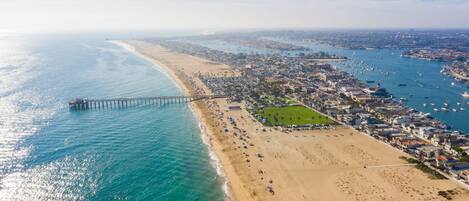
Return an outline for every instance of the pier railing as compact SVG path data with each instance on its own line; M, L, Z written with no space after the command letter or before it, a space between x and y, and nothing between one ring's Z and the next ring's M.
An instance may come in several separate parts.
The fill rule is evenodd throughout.
M91 109L108 108L123 108L127 107L144 105L157 104L161 105L168 104L175 104L186 103L199 100L207 99L226 98L226 96L220 95L201 95L197 96L167 96L145 97L117 98L101 99L97 99L77 98L70 101L69 104L70 109L81 110Z

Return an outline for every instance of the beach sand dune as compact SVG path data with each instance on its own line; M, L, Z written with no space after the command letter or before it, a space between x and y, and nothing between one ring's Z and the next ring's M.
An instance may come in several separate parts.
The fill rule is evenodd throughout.
M226 110L231 105L245 106L241 103L231 103L223 99L199 101L192 105L203 126L203 131L208 138L211 149L215 152L222 166L223 174L228 181L229 193L232 200L281 200L286 201L315 200L319 201L332 200L448 200L439 194L439 191L451 192L451 200L469 200L469 193L449 180L435 180L398 157L408 155L349 128L338 127L332 130L321 130L284 132L265 127L253 119L246 110ZM194 77L194 73L222 73L234 75L237 73L227 66L191 56L171 52L157 45L143 41L125 41L138 52L154 61L157 65L166 69L188 94L199 93L211 93L200 80ZM236 127L228 122L229 116L236 121ZM228 128L228 132L223 131L224 127Z

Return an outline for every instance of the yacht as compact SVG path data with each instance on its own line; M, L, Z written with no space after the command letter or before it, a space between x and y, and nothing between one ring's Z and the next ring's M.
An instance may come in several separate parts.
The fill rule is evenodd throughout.
M461 95L465 98L469 98L469 93L467 92L465 92Z

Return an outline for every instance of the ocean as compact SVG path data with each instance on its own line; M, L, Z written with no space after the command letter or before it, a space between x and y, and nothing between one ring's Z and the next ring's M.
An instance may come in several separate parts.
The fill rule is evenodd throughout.
M217 174L215 162L211 159L209 151L202 138L198 123L189 106L185 104L142 106L119 109L109 109L78 111L70 111L66 102L77 96L90 98L181 95L181 91L165 72L154 67L152 63L131 53L120 47L105 40L108 35L88 33L68 34L32 35L0 34L0 200L174 200L198 200L203 201L224 200L223 181Z

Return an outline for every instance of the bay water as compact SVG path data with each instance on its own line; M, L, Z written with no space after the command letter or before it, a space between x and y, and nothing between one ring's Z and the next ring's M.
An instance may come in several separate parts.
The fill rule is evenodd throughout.
M429 113L435 118L449 125L453 130L457 130L465 133L469 133L469 98L465 98L461 95L467 91L469 94L469 84L457 81L451 77L440 72L445 62L409 58L401 56L403 49L385 49L355 50L333 46L312 41L289 40L282 38L270 38L274 40L310 48L306 51L282 51L267 49L258 49L219 40L213 40L191 41L194 43L211 48L233 53L262 54L273 54L296 55L301 52L306 53L326 52L326 53L349 57L348 61L336 62L330 62L335 66L341 70L346 71L370 86L374 86L378 84L385 88L398 100L405 100L405 105L425 113ZM441 110L442 107L447 108L446 112Z

